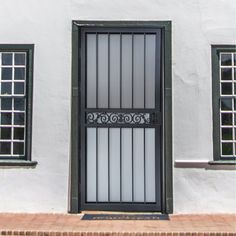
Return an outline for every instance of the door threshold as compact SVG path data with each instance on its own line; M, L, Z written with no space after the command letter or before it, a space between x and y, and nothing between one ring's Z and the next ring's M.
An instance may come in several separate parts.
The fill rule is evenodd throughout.
M83 211L81 220L169 220L169 216L164 214L152 212L118 212L106 211L108 212L100 211Z
M126 215L131 214L135 214L135 215L139 214L142 215L149 214L147 215L152 214L158 215L157 214L161 215L165 215L163 213L159 212L152 212L146 211L148 212L141 212L127 211L129 212L125 211L103 211L85 210L86 211L81 211L81 214L125 214L123 215L128 214Z

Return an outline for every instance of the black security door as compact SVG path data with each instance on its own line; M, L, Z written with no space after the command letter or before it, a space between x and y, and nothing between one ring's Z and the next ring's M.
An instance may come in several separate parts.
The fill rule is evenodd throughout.
M81 209L100 210L145 211L161 211L161 133L162 127L161 60L161 29L101 28L90 28L84 28L81 32L81 120L80 128L81 142L80 146L81 166Z

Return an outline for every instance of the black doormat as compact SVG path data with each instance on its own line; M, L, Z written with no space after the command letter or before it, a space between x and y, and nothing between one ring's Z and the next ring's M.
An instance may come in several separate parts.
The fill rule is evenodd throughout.
M154 214L84 214L81 220L169 220L169 216L168 215Z

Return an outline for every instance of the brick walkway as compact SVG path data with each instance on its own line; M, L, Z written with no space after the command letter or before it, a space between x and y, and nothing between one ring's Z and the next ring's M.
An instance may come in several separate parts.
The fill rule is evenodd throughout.
M140 220L133 221L129 220L125 221L118 220L108 221L91 221L81 220L81 215L57 214L0 214L0 235L7 235L52 236L110 236L108 235L117 236L179 236L195 236L199 235L204 236L209 234L209 236L217 236L221 235L230 236L236 236L236 215L218 214L220 215L171 215L169 220L146 221Z

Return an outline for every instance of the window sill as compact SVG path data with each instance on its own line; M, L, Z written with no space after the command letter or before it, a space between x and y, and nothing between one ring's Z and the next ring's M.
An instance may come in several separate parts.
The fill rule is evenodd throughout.
M19 167L23 166L28 167L35 167L38 163L37 161L33 161L19 160L0 160L0 167L2 166Z
M209 163L208 161L209 165L236 165L236 160L218 160L216 161L209 161Z
M176 160L175 163L175 167L178 168L200 168L216 170L236 170L236 161L232 160L225 160L213 161L201 160L203 161L195 160Z

